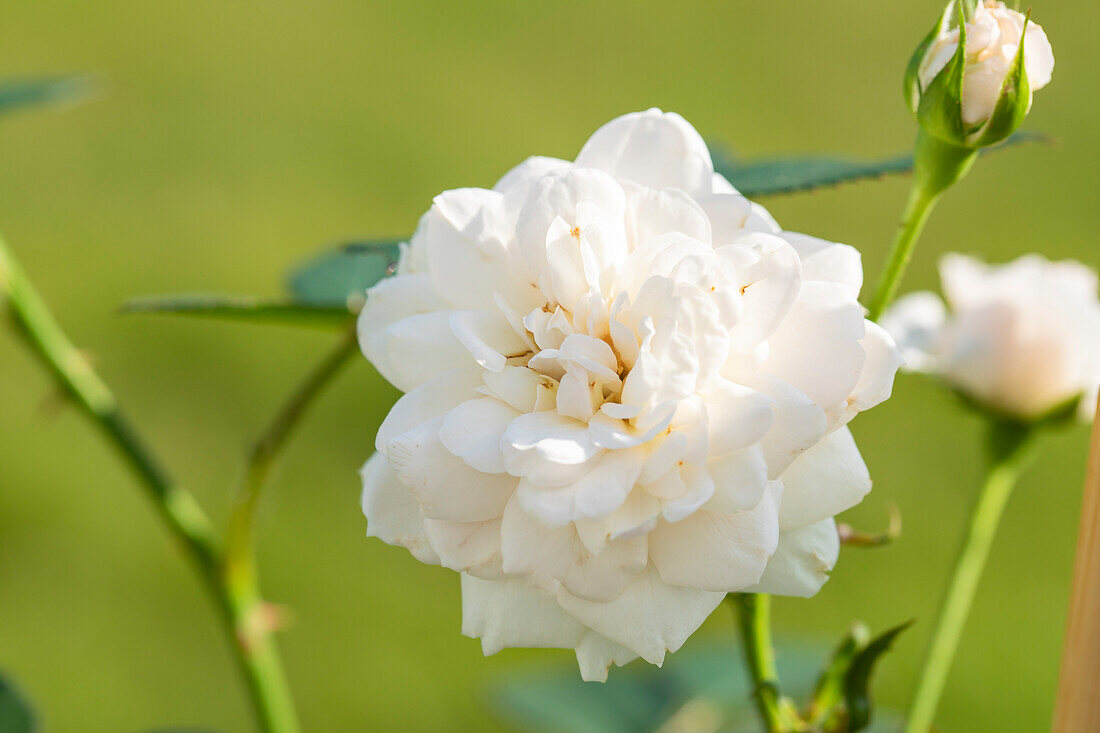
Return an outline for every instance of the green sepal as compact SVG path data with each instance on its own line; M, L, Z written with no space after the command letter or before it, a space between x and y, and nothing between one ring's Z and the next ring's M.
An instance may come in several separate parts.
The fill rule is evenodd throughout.
M1007 75L992 115L973 137L977 137L971 144L978 147L983 147L995 144L1005 139L1021 126L1031 106L1032 94L1025 66L1025 35L1031 17L1028 10L1024 23L1019 44L1013 65Z
M968 130L963 127L961 97L966 61L966 24L960 16L958 45L952 58L938 73L921 96L916 114L919 122L923 128L936 137L956 145L967 145Z
M914 623L910 620L883 633L871 641L855 656L844 678L844 695L847 714L847 733L863 730L870 724L872 712L870 692L871 675L878 660L888 651L899 634Z
M917 114L923 91L920 84L919 71L932 45L939 36L948 29L957 0L948 0L938 21L931 31L921 42L911 57L905 73L903 88L903 94L910 111L915 115Z
M835 707L842 701L845 677L855 657L866 647L870 640L870 631L867 626L860 622L856 622L833 651L829 661L818 678L811 701L806 712L807 722L813 726L824 727L825 722L836 713Z
M1085 394L1077 394L1051 407L1042 413L1034 416L1025 416L999 409L992 405L982 402L960 389L951 388L951 392L963 406L981 415L992 419L997 422L1029 428L1059 428L1074 424L1078 421L1078 417Z

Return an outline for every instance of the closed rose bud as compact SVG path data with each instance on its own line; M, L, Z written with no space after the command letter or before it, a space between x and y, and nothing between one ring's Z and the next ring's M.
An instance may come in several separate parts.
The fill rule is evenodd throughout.
M948 255L941 263L942 286L950 313L938 297L928 292L914 293L899 300L880 321L897 341L908 369L939 374L947 383L990 411L1022 421L1039 419L1079 401L1081 417L1091 417L1100 378L1100 302L1097 297L1097 273L1076 262L1051 262L1038 255L1029 255L1004 265L988 265L963 255Z
M919 47L910 64L906 79L906 93L910 107L926 129L945 141L969 147L982 147L1000 142L1019 127L1030 108L1033 92L1047 85L1051 79L1054 63L1052 48L1042 28L1024 15L993 0L979 0L964 23L954 22L957 1L951 0L938 25Z

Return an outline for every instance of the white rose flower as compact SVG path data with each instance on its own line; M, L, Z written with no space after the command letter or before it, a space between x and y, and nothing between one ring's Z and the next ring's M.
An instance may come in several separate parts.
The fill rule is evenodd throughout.
M860 256L852 247L781 231L771 217L715 173L705 142L683 118L654 109L617 118L596 132L573 162L533 157L506 174L492 190L472 188L443 192L422 219L395 276L371 289L358 325L363 352L388 380L404 392L378 431L375 454L362 471L368 534L408 548L418 559L462 572L463 633L480 638L486 655L509 646L575 648L584 679L605 680L608 668L639 656L656 665L682 645L729 591L755 591L810 596L822 586L839 553L834 515L856 504L871 488L870 478L846 424L855 414L888 398L900 356L886 331L865 320L857 298L862 279Z
M948 315L942 301L932 293L920 292L903 297L880 319L883 326L896 338L909 369L940 374L944 380L970 397L996 411L1024 420L1038 417L1082 395L1081 417L1092 418L1100 376L1100 302L1097 297L1097 274L1077 262L1051 262L1038 255L1027 255L1005 265L986 265L970 257L954 254L945 256L940 266L943 291L952 312Z
M979 0L972 19L966 26L966 64L963 74L961 109L963 122L969 126L981 125L992 115L1007 76L1015 61L1021 38L1024 33L1024 68L1032 93L1050 83L1054 64L1052 48L1041 26L1031 21L1024 32L1025 16L994 0ZM918 72L922 88L926 89L956 53L960 34L956 27L941 32L929 47Z

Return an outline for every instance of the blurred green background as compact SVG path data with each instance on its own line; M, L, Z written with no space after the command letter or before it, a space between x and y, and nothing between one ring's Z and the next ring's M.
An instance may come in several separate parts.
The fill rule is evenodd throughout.
M747 155L828 151L869 157L903 151L915 133L899 92L903 65L939 11L939 2L607 3L512 0L470 3L402 2L4 2L0 3L0 77L88 71L99 73L102 92L90 105L14 115L0 124L0 225L76 342L85 347L155 445L220 520L245 447L289 388L328 345L329 335L306 330L116 315L117 305L132 295L187 291L276 294L285 270L324 245L353 237L408 234L434 194L450 187L492 184L500 173L532 153L572 157L594 128L618 114L655 105L682 113L704 133ZM177 723L243 732L252 726L242 687L206 596L132 480L80 416L60 404L49 383L11 333L0 333L0 663L36 702L48 731L131 731ZM508 651L484 660L477 642L461 636L457 577L364 536L356 470L372 449L374 430L397 394L361 360L333 386L292 445L264 511L261 556L266 595L293 608L294 624L281 641L306 730L492 731L505 728L484 705L486 682L533 663L572 665L568 652ZM869 530L884 526L891 501L904 511L905 535L887 550L846 550L830 584L812 601L778 599L777 626L787 632L830 640L857 617L880 629L912 616L919 622L883 665L877 691L886 706L904 707L979 472L980 423L921 380L902 378L892 399L854 424L877 487L848 520ZM943 731L1043 731L1052 708L1088 431L1078 428L1048 437L1008 511L941 709ZM1097 263L1095 186L1099 147L1097 4L1052 1L1033 7L1057 51L1054 82L1038 94L1028 127L1058 137L1057 147L1027 146L990 156L940 205L904 289L934 286L936 257L949 250L977 251L1000 261L1030 250ZM880 265L907 187L903 178L766 201L784 227L852 243L863 251L869 281ZM722 608L687 645L734 633Z

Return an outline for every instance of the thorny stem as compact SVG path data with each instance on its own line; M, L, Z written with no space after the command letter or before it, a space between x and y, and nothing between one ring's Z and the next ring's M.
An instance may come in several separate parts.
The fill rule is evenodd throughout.
M242 673L247 681L259 728L266 733L297 733L300 729L290 692L274 640L271 608L259 595L252 550L252 530L255 511L261 488L275 459L297 421L354 350L354 337L348 334L294 393L251 453L240 501L234 509L224 553L219 546L213 526L191 493L175 483L120 410L114 395L68 338L0 236L0 295L9 305L12 322L60 387L96 424L139 478L168 530L180 542L219 609Z
M777 672L770 628L770 596L763 594L731 594L726 597L735 609L742 638L745 661L753 681L753 695L759 713L768 733L786 733L791 729L786 726L782 715Z

